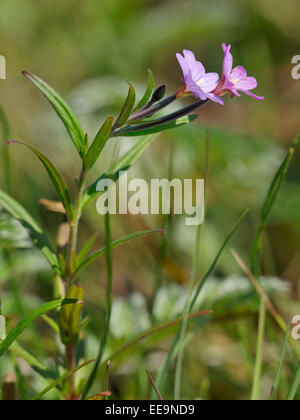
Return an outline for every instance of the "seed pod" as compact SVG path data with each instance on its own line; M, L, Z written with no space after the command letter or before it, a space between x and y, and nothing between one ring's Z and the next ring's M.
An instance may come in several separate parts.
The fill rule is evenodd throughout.
M66 296L66 299L78 299L79 303L63 305L61 309L60 316L59 324L60 328L60 334L62 342L66 345L70 344L74 345L77 343L79 335L81 314L84 295L83 289L79 286L73 285L69 290Z

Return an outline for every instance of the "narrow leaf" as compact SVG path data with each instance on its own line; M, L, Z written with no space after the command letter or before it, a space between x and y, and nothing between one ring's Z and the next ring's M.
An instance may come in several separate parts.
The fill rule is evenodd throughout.
M44 234L42 230L27 211L20 204L7 194L0 190L0 205L12 216L20 221L23 226L27 231L30 237L33 242L42 252L49 263L53 269L57 274L61 274L57 257L49 242L47 238Z
M137 111L143 107L147 103L151 96L153 89L154 85L154 81L153 74L150 69L148 70L149 76L148 83L146 91L144 95L135 108L134 111Z
M89 149L87 154L84 160L84 165L85 169L90 169L94 164L97 160L101 153L110 135L112 127L113 119L112 117L108 117L100 129L95 138L92 144Z
M281 372L283 365L285 357L288 342L289 338L291 323L291 316L289 320L289 321L284 340L281 353L279 362L273 387L272 386L272 390L270 400L275 400L277 395L278 390L280 381Z
M120 114L114 126L114 128L116 128L120 127L125 124L129 117L131 113L134 106L135 100L135 90L132 85L128 82L127 82L129 85L129 89L128 94Z
M15 327L11 329L5 340L1 342L0 347L0 357L2 356L25 329L34 322L37 318L46 313L63 305L69 304L73 304L77 302L77 300L71 299L58 299L60 300L55 300L44 304L34 310L22 318L21 322L20 320Z
M152 233L164 233L163 231L159 230L149 230L145 231L142 231L127 235L119 239L112 242L109 246L111 249L117 247L126 243L130 241ZM73 275L74 277L76 276L84 269L94 262L101 256L106 252L108 246L104 246L104 247L93 253L84 260L76 269Z
M300 363L299 363L294 376L287 398L288 401L291 401L295 399L297 392L300 386Z
M88 187L87 191L86 198L83 204L84 209L88 204L99 196L102 192L97 191L97 185L100 180L106 178L111 178L117 181L119 177L119 172L129 170L132 165L141 155L147 147L156 137L156 135L148 135L150 136L145 136L138 140L132 148L126 153L112 166L108 169L106 173L102 174L95 182Z
M295 151L296 147L300 140L300 134L294 141L289 149L287 154L285 158L274 177L268 192L262 208L261 215L261 219L252 244L250 252L251 270L256 277L259 275L259 263L262 246L262 237L269 218L274 204L280 190L282 184L287 172L290 163Z
M36 149L28 144L18 141L8 141L8 144L19 144L25 146L33 152L37 156L44 166L49 176L64 207L69 218L72 219L72 206L71 199L69 195L67 187L64 180L62 176L49 159Z
M71 376L78 371L88 365L92 363L95 363L95 359L93 359L83 363L75 368L67 372L62 376L60 378L53 382L42 391L33 398L33 400L40 400L43 396L54 388L55 388Z
M84 153L85 135L76 116L70 108L58 93L44 81L38 77L24 70L23 74L25 77L35 84L35 85L43 94L47 99L56 112L59 117L65 126L68 132L70 137L81 157L84 157Z
M77 260L78 264L82 262L89 252L96 239L98 235L98 233L97 233L93 235L83 247L80 251L77 257Z

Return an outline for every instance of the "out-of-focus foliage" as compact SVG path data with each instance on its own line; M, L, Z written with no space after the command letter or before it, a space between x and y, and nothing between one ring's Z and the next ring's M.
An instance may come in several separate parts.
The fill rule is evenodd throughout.
M273 176L283 158L285 149L299 130L300 82L291 78L292 57L300 53L299 0L280 1L250 0L212 0L208 2L196 0L68 0L2 0L0 18L1 51L7 62L7 80L0 80L1 103L8 117L12 138L24 141L38 148L54 162L70 184L78 173L79 160L62 126L46 102L22 76L21 71L25 69L39 75L62 94L74 108L85 130L94 136L107 115L117 115L127 90L126 79L133 83L141 98L147 81L147 67L154 72L156 86L165 83L170 94L178 88L182 76L174 54L185 48L193 50L209 71L221 71L222 54L221 41L231 43L236 64L244 65L258 80L258 93L265 96L265 102L259 103L247 97L227 99L224 107L212 103L200 109L198 120L189 125L160 135L130 172L130 176L147 179L168 177L170 156L173 156L172 175L179 178L200 178L204 172L204 145L206 133L210 132L210 165L206 194L206 223L201 239L199 273L203 273L211 263L219 247L243 210L250 206L250 217L240 227L231 244L246 260L263 199ZM183 377L183 397L188 398L247 398L250 392L255 354L258 300L249 283L242 275L227 249L218 264L217 270L200 297L199 306L215 310L214 316L193 322L188 338ZM112 319L112 330L106 357L127 341L151 326L151 301L158 270L161 240L155 236L114 251L114 301ZM265 241L263 256L263 272L270 277L268 290L285 317L292 309L299 312L300 176L298 150L272 214ZM0 292L2 300L2 313L16 319L53 297L53 280L42 255L33 248L22 227L8 216L0 218ZM155 320L169 321L181 314L194 246L194 229L186 226L183 217L175 216L168 231L166 254L162 264L162 286L154 306ZM111 369L111 390L114 398L147 398L150 394L145 368L155 372L165 358L177 327L172 327L141 342L114 360ZM33 214L55 243L58 225L64 221L63 215L48 212L38 203L41 198L58 199L41 165L24 149L15 147L12 156L12 195ZM106 276L104 261L100 260L82 275L80 282L85 291L84 315L91 316L83 333L86 343L79 346L78 361L95 357L104 313ZM63 360L54 333L43 318L21 336L20 343L57 374L61 373ZM19 396L30 398L48 383L12 351L0 359L0 382L17 364L25 379L26 387L19 381ZM273 381L283 337L268 318L261 397L267 398ZM167 221L161 216L129 216L111 216L113 239L137 230L163 227ZM88 209L80 232L80 240L86 240L98 231L95 249L104 245L104 222L92 204ZM117 140L122 154L136 139L111 140L93 171L94 179L106 170ZM288 389L294 367L293 354L288 351L281 387L282 397ZM2 158L5 139L1 138L0 157L0 188L5 184ZM100 370L93 392L103 391L104 370ZM165 397L173 398L173 370L171 370ZM89 366L79 373L82 378L91 370ZM57 398L55 390L48 398Z

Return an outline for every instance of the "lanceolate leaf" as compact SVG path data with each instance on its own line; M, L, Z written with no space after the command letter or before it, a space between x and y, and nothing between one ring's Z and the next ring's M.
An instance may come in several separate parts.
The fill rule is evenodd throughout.
M2 341L0 345L0 358L3 354L12 344L25 329L34 322L37 318L46 313L63 305L76 303L78 301L75 299L58 299L60 300L55 300L42 305L31 312L24 317L15 327L11 329L5 340Z
M149 100L151 96L153 89L154 85L154 81L153 74L150 69L149 71L148 69L149 76L148 85L146 91L144 95L135 108L134 111L137 111L143 107Z
M82 208L84 208L92 201L100 195L101 193L97 191L97 185L100 180L106 178L110 178L116 181L119 177L119 171L127 171L132 165L140 156L151 142L156 138L156 135L150 135L141 137L130 150L126 153L104 174L95 181L87 190L86 198Z
M149 122L137 125L131 125L124 128L116 132L113 136L131 136L129 137L136 136L147 135L164 131L170 129L176 128L189 123L195 120L199 116L195 115L187 115L189 116L184 116L177 119L173 121L165 123L160 120L155 121L149 121Z
M135 90L132 85L128 82L127 82L129 85L129 89L128 94L120 114L114 126L114 128L116 128L120 127L125 124L129 117L133 109L135 101Z
M16 141L10 141L9 144L15 143L23 145L30 149L40 160L44 166L52 182L69 218L72 219L72 206L71 199L69 195L67 187L64 180L62 176L48 158L36 149L29 145L22 142Z
M149 230L145 231L142 231L127 235L119 239L112 242L109 247L112 249L113 248L117 247L126 243L130 241L146 235L148 234L157 233L165 233L161 230ZM108 246L104 246L104 247L96 251L86 258L76 269L73 275L73 277L77 276L80 272L94 262L101 256L106 252Z
M87 255L89 253L90 249L94 243L98 235L98 233L96 233L89 239L80 251L77 257L77 258L78 263L81 263Z
M84 165L85 169L90 169L94 164L97 160L105 145L110 135L112 127L113 119L112 117L108 117L100 129L95 138L92 144L89 149L87 154L84 160Z
M50 103L65 126L69 134L71 139L79 153L81 157L84 157L84 152L85 136L78 120L74 113L58 93L44 81L36 76L28 72L24 71L23 74L26 78L33 82L37 88L41 91Z
M61 274L57 257L49 242L47 238L42 231L42 230L27 211L20 204L7 194L0 190L0 205L10 214L15 218L19 220L27 231L34 244L40 249L48 261L51 266L57 274Z

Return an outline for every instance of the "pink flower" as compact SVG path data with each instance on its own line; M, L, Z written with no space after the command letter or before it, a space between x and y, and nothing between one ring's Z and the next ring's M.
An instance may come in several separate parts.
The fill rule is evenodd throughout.
M222 47L224 52L223 69L223 76L214 92L213 93L220 96L226 93L230 93L233 98L235 95L240 96L239 91L244 93L258 100L262 100L265 98L253 94L253 93L249 91L255 89L257 86L257 82L255 78L247 76L247 72L245 68L241 66L233 67L233 57L230 51L231 49L231 45L226 46L223 42Z
M183 76L184 86L178 91L178 95L181 95L185 93L191 93L198 98L204 101L205 100L210 99L221 104L224 104L223 100L213 93L212 92L217 88L219 80L219 75L216 73L206 73L204 67L202 63L196 60L193 52L188 50L183 50L183 56L177 52L176 56L179 63L183 72Z

